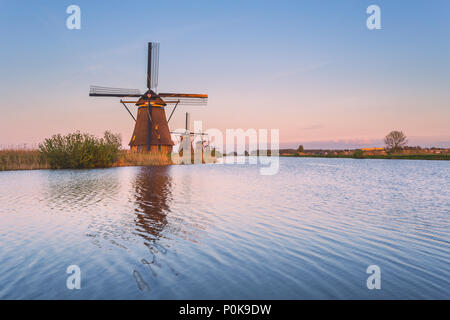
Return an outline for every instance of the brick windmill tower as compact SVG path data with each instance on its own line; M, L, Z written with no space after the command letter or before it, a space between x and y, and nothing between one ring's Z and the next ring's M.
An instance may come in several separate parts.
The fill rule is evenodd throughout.
M168 124L178 105L206 105L208 97L206 94L174 93L157 93L159 66L159 43L148 43L147 89L143 95L139 89L128 89L91 86L89 96L106 97L133 98L140 98L136 101L119 100L120 101L136 123L129 144L131 151L136 152L154 152L164 154L170 154L174 144ZM127 106L126 103L134 103L137 107L137 116L135 117ZM167 120L165 107L172 104L173 108Z

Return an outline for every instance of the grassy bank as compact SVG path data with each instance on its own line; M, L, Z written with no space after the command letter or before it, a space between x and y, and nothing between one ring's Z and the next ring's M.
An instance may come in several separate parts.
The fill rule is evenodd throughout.
M20 149L12 150L0 150L0 171L11 170L56 169L85 169L132 166L159 166L177 164L182 164L183 160L178 154L163 154L155 152L149 153L145 152L141 153L137 153L121 149L121 139L120 135L106 131L103 137L97 137L92 134L77 132L64 135L58 134L46 139L39 145L39 149L35 150L24 150ZM204 163L212 163L216 161L215 157L205 155L203 157ZM197 164L202 162L202 153L195 152L194 155Z
M0 150L0 171L13 170L27 170L42 169L46 169L50 168L49 164L45 157L42 153L37 150Z
M127 151L120 151L117 160L112 166L116 167L131 166L139 166L162 165L171 165L172 162L169 155L160 154L156 153L134 153Z
M395 159L418 160L450 160L450 154L405 154L369 155L321 155L306 154L302 155L280 155L283 157L300 157L323 158L341 158L362 159Z
M0 171L19 170L51 169L52 168L43 153L38 150L0 150ZM149 153L132 153L128 151L122 150L118 152L117 159L109 166L113 167L140 166L167 165L172 164L170 157L159 154Z
M0 171L19 170L52 169L44 154L38 150L0 150ZM153 153L134 153L124 150L120 150L115 161L109 166L114 167L137 166L152 166L169 165L174 164L169 156ZM398 159L421 160L450 160L450 154L407 154L377 155L362 155L357 156L349 155L317 155L307 154L305 155L279 155L282 157L299 157L322 158L342 158L365 159ZM217 160L214 158L208 158L205 163L213 163ZM173 155L176 157L179 155Z

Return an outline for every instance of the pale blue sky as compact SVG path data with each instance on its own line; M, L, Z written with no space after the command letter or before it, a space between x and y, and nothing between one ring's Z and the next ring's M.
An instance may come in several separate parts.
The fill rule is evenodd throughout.
M307 147L332 147L381 145L382 137L392 129L403 130L410 138L411 144L450 146L450 58L450 1L382 1L376 0L320 1L36 1L1 1L0 8L0 94L0 144L35 143L52 134L79 130L100 134L107 129L121 133L126 145L134 125L116 98L88 98L89 84L144 89L146 73L146 43L153 40L161 43L160 70L160 91L208 92L210 99L208 107L181 107L171 123L173 129L183 126L184 112L191 111L193 119L203 119L205 128L279 128L282 146L294 146L302 142ZM366 8L371 4L378 4L381 9L382 30L369 31L366 27ZM82 14L81 30L67 30L66 25L66 8L71 4L80 5Z

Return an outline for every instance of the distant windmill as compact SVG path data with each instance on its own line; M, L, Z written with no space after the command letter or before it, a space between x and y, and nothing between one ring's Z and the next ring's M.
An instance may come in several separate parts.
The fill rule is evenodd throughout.
M149 151L167 154L171 152L174 144L171 138L171 133L169 129L168 123L172 117L178 105L206 105L208 97L208 95L204 94L172 93L156 93L158 84L159 64L159 43L150 42L148 46L147 90L143 95L139 89L128 89L91 86L89 96L114 97L126 98L135 97L139 97L138 101L128 101L120 100L128 112L135 121L135 127L129 144L132 151L139 152ZM135 103L138 108L137 117L135 118L125 103ZM167 121L164 107L168 105L175 105Z
M205 163L205 152L209 155L209 142L207 139L208 134L200 132L191 132L190 127L190 114L186 112L185 130L181 132L171 132L176 135L179 142L179 148L178 152L181 158L183 156L183 163ZM193 146L194 139L198 136L200 137L200 141L197 141L196 149Z

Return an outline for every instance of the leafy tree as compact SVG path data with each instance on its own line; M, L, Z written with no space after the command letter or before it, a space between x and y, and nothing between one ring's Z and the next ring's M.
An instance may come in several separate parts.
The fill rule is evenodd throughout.
M304 148L303 145L299 145L298 150L297 148L297 152L302 153L304 152Z
M391 131L384 139L384 143L385 141L386 148L394 152L398 151L405 147L408 141L406 135L401 131Z

